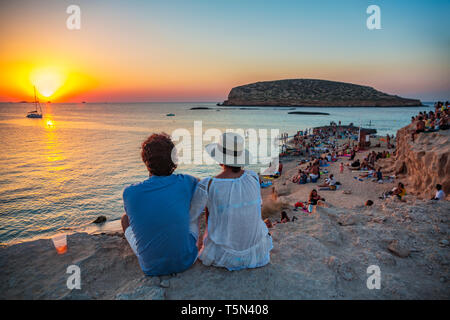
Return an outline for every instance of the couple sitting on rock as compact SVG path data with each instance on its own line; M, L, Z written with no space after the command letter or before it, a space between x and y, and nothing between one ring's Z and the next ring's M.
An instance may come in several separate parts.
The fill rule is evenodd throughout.
M224 133L218 143L207 145L205 149L210 156L220 164L222 172L214 178L206 178L200 181L194 177L182 174L173 174L176 166L172 159L173 143L167 134L152 134L142 145L142 158L151 176L142 182L126 187L123 193L124 208L126 213L122 218L122 226L126 238L135 254L144 273L150 276L164 275L185 271L199 258L204 265L222 267L232 270L260 267L269 263L272 240L267 228L261 217L261 197L259 179L256 173L242 168L249 163L250 153L243 148L245 142L241 136L233 133ZM199 234L199 216L206 211L206 230L202 239Z

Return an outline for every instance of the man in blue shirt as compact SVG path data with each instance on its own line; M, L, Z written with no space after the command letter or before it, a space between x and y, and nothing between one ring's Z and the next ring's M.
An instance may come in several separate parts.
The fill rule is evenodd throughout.
M197 184L197 179L188 175L172 174L177 165L172 161L171 154L175 146L167 134L154 134L142 143L142 158L151 176L142 182L126 187L123 193L124 208L126 213L122 218L122 228L131 247L137 256L140 266L146 275L155 276L181 272L186 270L195 262L197 255L196 237L189 230L189 212L191 199Z

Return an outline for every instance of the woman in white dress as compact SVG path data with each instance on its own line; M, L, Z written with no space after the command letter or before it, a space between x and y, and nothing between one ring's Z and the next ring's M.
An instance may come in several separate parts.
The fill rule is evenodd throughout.
M207 266L225 267L229 270L237 270L264 266L270 262L270 251L272 247L272 239L261 216L261 206L262 202L258 175L254 172L241 169L250 162L250 153L244 149L244 141L241 136L233 133L226 133L221 136L219 143L207 145L205 149L211 157L219 163L223 170L220 174L213 178L206 178L200 181L192 199L190 213L190 230L195 236L199 237L198 221L201 214L206 207L207 226L198 258Z

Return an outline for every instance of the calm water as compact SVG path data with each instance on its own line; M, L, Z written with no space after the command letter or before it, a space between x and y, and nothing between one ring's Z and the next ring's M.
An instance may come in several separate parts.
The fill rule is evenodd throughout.
M140 144L149 133L164 131L169 133L178 128L185 128L192 132L194 121L202 120L204 131L209 128L221 129L275 129L292 134L301 129L328 124L333 120L347 124L351 122L365 126L370 122L380 135L395 134L396 130L409 123L411 116L430 107L404 108L323 108L319 111L328 112L331 116L289 115L287 109L261 108L240 110L239 108L215 110L188 110L192 107L201 106L216 108L212 103L144 103L140 104L43 104L44 119L25 119L26 112L33 108L27 104L0 104L0 134L2 150L0 156L0 242L11 242L54 233L62 228L86 226L101 214L112 220L119 219L123 212L121 197L123 188L127 185L148 178L146 169L140 158ZM218 165L181 165L177 171L204 177L218 172ZM318 108L300 108L304 111L318 111ZM175 113L176 117L167 117L166 113Z

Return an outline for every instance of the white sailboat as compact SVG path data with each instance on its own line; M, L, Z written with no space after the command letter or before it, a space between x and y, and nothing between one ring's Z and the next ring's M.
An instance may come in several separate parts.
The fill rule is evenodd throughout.
M36 90L34 85L34 100L35 110L29 111L27 115L27 118L42 118L42 109L40 104L36 97ZM39 112L38 109L38 105L39 107Z

